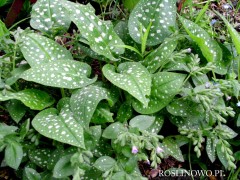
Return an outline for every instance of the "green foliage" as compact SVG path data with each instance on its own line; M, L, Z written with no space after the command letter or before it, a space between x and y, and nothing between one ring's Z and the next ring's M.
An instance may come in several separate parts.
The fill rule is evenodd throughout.
M194 167L209 169L221 160L222 169L231 171L229 179L238 176L239 170L234 171L239 165L238 138L240 122L239 113L240 104L239 100L240 86L238 79L239 71L234 60L239 58L235 52L239 53L239 35L225 18L218 14L224 21L234 44L218 42L217 33L206 28L207 22L202 22L208 12L207 3L197 16L191 17L194 22L182 16L176 21L176 1L164 0L152 1L148 0L130 1L96 0L101 10L96 9L90 4L85 5L65 0L40 0L33 4L30 23L34 30L17 28L18 24L9 30L0 20L0 67L0 85L1 117L5 123L0 123L0 150L3 154L4 159L3 163L17 171L17 179L71 179L75 180L86 179L147 179L142 176L139 164L151 168L151 173L159 167L165 167L167 161L196 163ZM130 15L121 9L124 6L131 11ZM209 160L200 157L203 155L208 156ZM182 169L176 167L172 167L177 171ZM192 8L189 14L194 15Z

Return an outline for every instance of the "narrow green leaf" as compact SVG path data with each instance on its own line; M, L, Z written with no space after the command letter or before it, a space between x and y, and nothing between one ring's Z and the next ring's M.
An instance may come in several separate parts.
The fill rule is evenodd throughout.
M67 16L67 12L66 11L63 7L59 0L38 0L32 7L30 24L33 28L47 34L53 35L66 32L68 29L70 25L71 21Z
M12 142L9 142L5 150L5 154L4 158L6 162L7 165L12 168L16 170L19 166L22 160L23 156L23 150L21 144L15 141L10 141Z
M135 100L133 102L133 108L138 112L144 114L151 114L159 111L170 103L176 94L178 94L183 84L183 82L186 76L182 74L169 72L160 72L153 75L151 91L149 98L150 99L149 103L147 107L145 107L139 102Z
M0 139L2 139L6 136L10 134L14 134L15 132L18 128L15 126L9 126L3 123L0 123Z
M214 11L224 22L226 25L230 35L232 39L238 53L239 55L240 53L240 37L239 32L236 31L233 26L229 23L225 17L218 12L216 11Z
M141 33L142 35L141 29L145 32L150 23L151 22L152 22L152 26L151 26L148 38L146 45L151 46L153 46L159 44L167 37L171 34L170 27L175 27L176 21L176 8L175 1L160 0L156 1L148 0L140 0L139 2L132 11L129 18L129 21L128 25L130 34L133 39L138 43L142 43L141 38Z
M54 100L50 95L43 91L35 89L26 89L15 93L7 91L6 94L0 93L0 101L5 101L13 99L19 100L25 105L30 108L34 110L42 110L50 106L54 103Z
M78 4L70 2L64 1L63 4L65 7L69 12L69 16L71 20L75 23L80 31L82 36L87 39L91 48L91 49L99 54L104 56L113 61L118 61L117 56L124 53L124 48L115 46L116 45L125 45L115 32L113 26L111 22L106 22L99 19L95 14L94 9L90 4L86 5Z
M81 62L70 60L59 60L57 61L53 61L35 66L28 70L23 73L20 77L23 79L27 81L31 81L44 85L54 87L64 88L71 89L81 88L93 83L97 80L97 78L89 79L88 77L90 76L91 72L91 68L88 64Z
M206 147L206 151L209 158L212 163L216 160L216 152L217 140L215 139L207 138Z
M95 161L95 162L93 166L100 170L101 171L103 171L104 172L109 170L115 166L116 162L114 159L108 156L103 156L99 158Z
M126 91L138 100L145 106L147 106L149 100L145 96L150 95L151 81L151 76L147 69L139 63L133 62L127 62L119 65L117 71L118 69L118 73L115 72L115 69L113 65L108 64L104 66L102 71L103 71L104 76L113 84L122 89Z
M226 153L222 152L222 143L218 143L216 147L216 149L217 155L220 161L227 170L228 167L228 161L226 155Z
M42 111L35 116L32 122L33 127L42 135L60 142L83 148L85 148L84 141L83 133L83 129L79 123L80 122L76 121L73 117L73 113L70 110L69 105L66 105L61 111L59 115L57 110L53 108L45 109L47 110Z
M76 92L72 94L70 101L71 108L74 113L75 117L84 128L88 128L90 122L99 102L105 99L108 100L109 104L113 106L113 100L112 100L115 95L114 93L107 89L102 87L92 85L92 86L85 87L76 91Z
M22 37L21 50L24 56L27 61L32 67L41 64L46 63L57 60L71 60L73 59L71 53L66 49L56 42L46 37L33 33L28 33L30 34L26 34Z

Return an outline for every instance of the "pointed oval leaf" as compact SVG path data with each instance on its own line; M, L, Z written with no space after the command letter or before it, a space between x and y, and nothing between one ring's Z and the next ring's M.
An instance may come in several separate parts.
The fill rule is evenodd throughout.
M108 104L106 103L99 103L99 104L94 113L92 117L91 122L95 123L96 124L103 124L109 122L114 122L113 117L113 113L110 112L110 109Z
M35 169L29 168L26 167L25 170L25 175L27 179L28 180L41 180L41 176Z
M91 49L99 54L104 56L113 61L119 60L115 57L117 56L124 53L124 48L120 47L120 46L125 44L122 41L115 32L113 26L111 22L106 22L101 20L95 15L95 11L94 9L90 4L86 5L79 4L63 1L64 5L67 9L69 12L69 16L72 21L76 24L82 35L84 37L88 40Z
M12 119L17 123L22 119L26 112L26 108L27 110L26 106L25 106L20 102L22 101L16 100L12 99L14 100L10 100L7 104L6 106L9 113Z
M12 142L9 142L5 150L5 154L4 158L6 162L7 165L12 168L16 170L19 166L22 160L23 156L23 150L21 144L15 141L10 141Z
M167 63L169 59L169 57L173 52L175 49L177 45L177 38L171 38L167 39L156 49L147 56L142 62L143 65L148 69L150 73L152 73L156 72L159 68Z
M53 108L50 108L42 111L35 116L32 122L33 127L42 135L60 142L83 148L85 148L84 141L83 133L83 129L79 123L74 119L72 113L69 108L69 106L65 106L61 111L59 115L57 110Z
M52 105L53 104L55 100L47 93L43 91L35 89L26 89L15 93L7 91L6 94L0 93L0 101L6 101L11 99L15 99L19 100L26 106L34 110L41 110Z
M216 160L216 152L217 140L215 139L207 138L206 147L206 151L209 158L212 163Z
M144 114L151 114L159 111L170 103L174 97L180 90L183 84L183 82L186 76L182 74L169 72L160 72L153 75L152 85L151 90L151 94L149 98L150 99L149 103L147 107L144 107L141 103L137 101L133 101L133 108L138 112Z
M185 29L191 38L197 43L200 48L202 52L204 57L210 62L215 62L219 60L222 60L222 53L221 49L217 43L212 39L206 31L196 24L195 23L180 16L179 17L179 18Z
M116 162L114 159L108 156L103 156L99 158L95 161L95 162L93 166L97 168L99 170L104 172L109 170L115 166Z
M160 131L163 125L164 121L164 117L159 115L157 115L154 122L153 123L148 129L145 129L149 132L158 134Z
M228 167L228 160L226 156L226 153L224 152L222 152L222 148L220 148L224 145L222 143L218 143L216 147L216 150L218 158L225 168L226 170Z
M156 45L160 43L167 37L171 34L170 27L175 27L176 21L176 2L172 0L160 0L156 1L148 0L140 0L140 1L135 7L131 13L129 19L128 28L129 26L129 31L131 36L137 43L141 43L141 34L146 30L150 23L151 22L153 23L152 24L147 42L147 45L152 46ZM140 32L142 28L143 32Z
M136 127L140 130L145 130L149 128L150 128L150 126L154 123L155 119L155 117L153 116L141 115L139 115L135 117L130 120L129 125L132 127Z
M184 160L181 150L178 146L176 142L171 138L166 138L163 140L163 144L165 148L166 152L166 154L170 155L179 161L184 162Z
M120 134L123 132L127 131L127 130L122 123L116 122L117 123L113 123L106 128L104 130L102 135L104 138L111 139L116 139L119 135Z
M48 164L48 161L50 157L51 159L52 150L48 149L36 149L34 150L30 150L28 154L29 156L29 160L30 158L31 162L35 163L37 165L42 168L47 168Z
M74 169L72 165L71 164L71 159L72 155L70 155L72 154L61 157L57 163L56 164L53 170L53 177L58 178L62 178L67 177L74 174Z
M75 117L79 120L79 122L84 128L88 128L90 122L99 102L105 99L109 101L109 102L111 106L113 102L111 97L115 95L109 90L105 88L97 86L92 86L94 85L86 87L85 87L76 91L76 92L72 94L70 101L71 108L73 112Z
M95 82L97 78L89 79L88 77L90 76L91 72L91 68L88 64L81 62L75 61L69 60L71 61L65 60L60 60L56 61L53 61L35 66L28 70L24 72L21 76L21 78L26 80L27 81L31 81L48 86L55 87L71 89L81 88L86 86Z
M109 64L105 65L102 70L104 75L111 83L120 88L126 91L138 100L145 106L149 105L148 104L148 100L146 96L150 95L151 85L151 76L147 69L139 63L133 62L125 62L127 63L123 63L118 66L118 72L120 73L116 73L115 70L114 66Z
M32 7L30 24L33 28L45 33L52 35L54 35L58 33L62 33L67 31L70 25L71 21L67 16L66 10L62 7L62 4L58 1L60 0L38 0Z
M120 106L118 111L117 114L116 120L122 123L125 122L131 118L133 113L132 107L131 103L126 101L127 102L125 102Z
M21 53L22 51L23 55L27 61L32 67L43 63L46 63L57 60L71 60L73 59L71 54L68 50L61 46L56 42L46 37L33 33L28 33L30 34L25 34L22 38L21 49Z

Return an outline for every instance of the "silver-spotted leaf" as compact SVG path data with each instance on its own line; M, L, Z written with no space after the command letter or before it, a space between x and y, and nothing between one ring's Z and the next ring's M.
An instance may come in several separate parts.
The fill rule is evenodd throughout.
M17 92L16 93L7 91L6 94L2 93L0 93L0 101L5 101L9 100L14 99L21 101L23 104L31 109L36 110L41 110L52 105L54 103L54 99L47 93L43 91L35 89L27 89Z
M172 54L176 47L178 42L177 39L178 38L171 38L167 39L156 49L147 56L142 62L142 63L149 71L149 72L153 73L157 71L160 67L164 66L168 61L169 60L169 56Z
M30 24L33 28L45 33L52 35L53 34L54 35L58 33L62 33L67 31L70 25L71 21L68 17L67 14L66 10L62 7L62 5L59 0L38 0L32 7Z
M70 110L69 105L66 105L61 111L59 115L57 110L53 108L45 109L47 110L42 111L35 116L32 122L33 127L42 135L60 142L64 143L83 148L85 148L84 142L83 129L77 120L74 119L73 114Z
M140 0L140 1L135 7L131 13L129 19L128 28L129 26L129 31L131 36L137 43L141 43L141 34L146 31L146 30L150 23L151 21L152 25L149 34L147 42L147 45L151 46L159 44L167 37L171 34L170 27L175 27L176 19L176 4L175 6L176 1L172 0ZM141 32L141 28L142 30L144 32Z
M110 105L113 105L113 99L115 94L114 94L109 90L105 88L97 86L92 85L78 90L72 94L70 101L71 108L74 114L74 115L79 122L84 128L88 128L90 122L99 102L105 99L108 100Z
M22 119L25 114L27 109L26 106L24 106L21 102L21 101L13 99L14 100L10 100L6 105L8 111L12 119L17 123Z
M28 156L31 161L32 162L39 166L39 167L43 168L47 168L48 164L48 161L50 157L51 159L52 150L48 149L37 149L33 150L30 150L28 154Z
M147 129L146 130L152 133L154 133L158 134L160 131L163 125L164 121L164 117L159 115L158 114L155 118L155 119L152 125Z
M41 176L36 170L31 168L25 167L24 176L25 176L27 180L41 180Z
M118 111L117 114L116 120L123 123L124 122L125 122L131 118L133 113L132 107L131 103L126 101L127 102L125 102L120 106Z
M32 67L43 63L46 63L57 60L69 60L73 59L71 54L68 50L61 46L56 42L48 38L35 33L28 33L30 34L25 34L22 38L21 49L21 53L22 51L23 55L27 61Z
M106 103L99 103L98 106L95 111L92 117L91 122L95 123L96 124L103 124L109 122L114 122L113 117L113 113L110 112L110 109L108 104Z
M111 169L115 166L116 162L114 159L108 156L103 156L99 158L95 161L95 162L93 166L100 170L101 171L105 172L106 171L110 170Z
M136 127L140 130L145 130L151 127L151 126L154 122L155 121L155 117L153 116L141 115L139 115L135 117L130 120L129 125L132 127Z
M64 88L71 89L81 88L91 84L96 81L96 77L92 79L88 78L90 76L91 72L91 68L88 64L81 62L70 60L60 60L56 61L53 61L35 66L24 72L21 76L21 78L27 81L31 81L44 85L54 87Z
M108 64L104 66L102 71L103 71L104 76L113 84L118 87L126 91L142 103L145 108L148 104L148 100L149 101L146 96L150 95L151 87L151 76L147 69L142 65L140 63L134 62L125 62L127 63L123 63L118 66L118 73L115 72L115 67L112 65Z
M228 166L228 159L227 158L229 157L227 157L225 152L222 151L222 148L223 144L219 142L216 147L216 150L218 158L223 165L227 170Z
M180 16L179 17L179 18L185 29L189 35L198 45L201 50L203 55L209 62L214 62L223 60L222 59L222 53L221 49L217 43L212 39L206 31L196 24L195 23Z
M176 142L171 138L166 138L163 140L163 144L165 148L164 148L166 152L165 153L173 157L179 161L182 162L184 162L184 160L181 150L178 146Z
M144 114L151 114L159 111L170 103L176 94L178 94L183 84L183 82L186 76L182 74L169 72L160 72L153 75L151 91L151 95L149 97L150 101L147 107L144 107L141 103L137 101L133 101L133 108L138 112Z
M53 177L58 178L67 178L69 176L74 174L74 169L72 165L71 164L71 160L72 154L71 154L64 156L60 158L58 162L56 164L53 170Z
M115 32L112 24L113 23L100 20L95 14L95 10L94 9L90 4L86 5L79 4L63 1L64 5L67 9L69 12L69 16L71 20L75 23L80 31L82 36L87 39L90 46L92 50L99 54L104 56L113 61L117 61L117 56L124 53L124 48L123 48L118 45L125 45Z
M207 138L206 147L206 151L208 156L212 163L216 160L216 153L217 139L215 139Z

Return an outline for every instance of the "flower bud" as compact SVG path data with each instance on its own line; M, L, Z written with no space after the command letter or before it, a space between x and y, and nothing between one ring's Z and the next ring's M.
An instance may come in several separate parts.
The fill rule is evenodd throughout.
M164 150L158 146L156 149L157 154L162 153Z
M137 154L138 152L138 148L136 146L132 146L132 151L130 151L134 154Z

